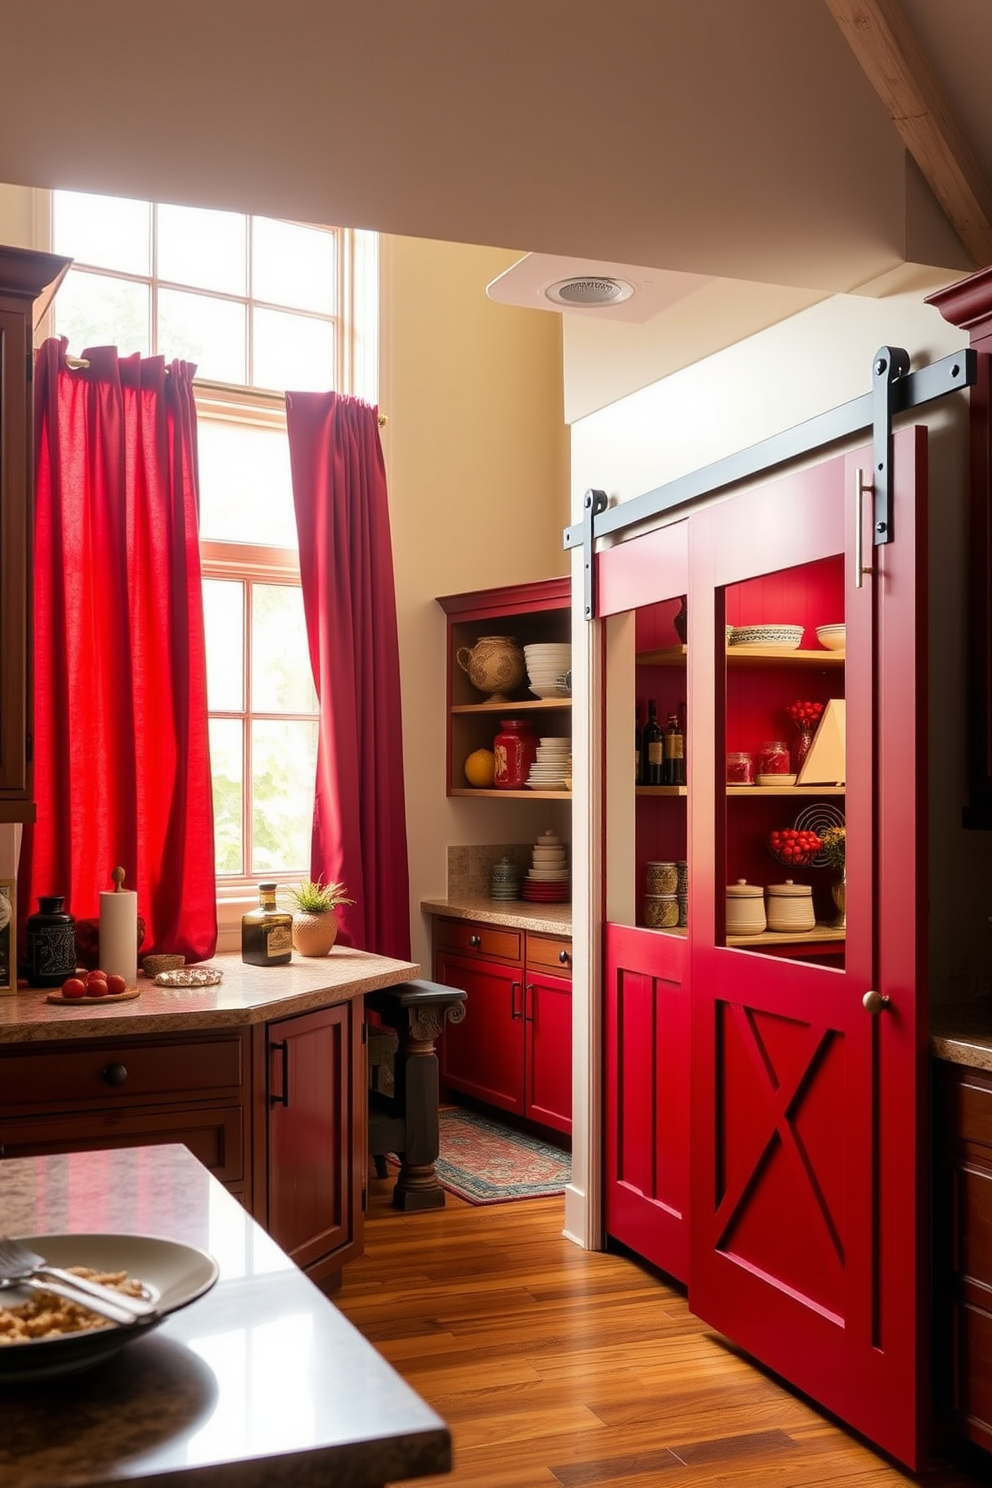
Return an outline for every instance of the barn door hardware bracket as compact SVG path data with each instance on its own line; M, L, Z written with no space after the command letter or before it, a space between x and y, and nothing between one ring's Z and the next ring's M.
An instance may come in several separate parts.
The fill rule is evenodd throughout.
M977 384L979 355L969 347L912 372L907 351L883 346L873 357L871 390L857 398L635 498L610 506L604 491L592 489L585 492L582 520L564 530L563 548L584 548L584 616L588 621L596 617L594 545L598 539L624 534L643 522L683 515L690 507L727 488L838 443L872 431L874 506L873 534L876 546L893 540L894 526L891 478L893 418L946 395Z
M592 620L596 614L595 569L594 556L596 532L595 527L596 518L607 509L608 501L606 492L598 489L590 489L585 492L583 503L582 539L583 551L583 613L586 620ZM566 539L565 546L571 546Z

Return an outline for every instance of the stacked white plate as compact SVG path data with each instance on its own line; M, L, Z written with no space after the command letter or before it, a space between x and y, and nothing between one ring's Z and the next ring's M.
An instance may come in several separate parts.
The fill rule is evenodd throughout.
M537 697L544 698L570 695L570 682L563 681L571 666L571 643L542 643L523 646L526 664L529 688Z
M565 848L556 834L549 830L539 837L532 851L533 865L528 872L522 891L524 899L534 902L566 902L570 896L570 876Z
M571 775L571 743L568 737L547 736L540 739L536 753L536 758L531 767L527 782L529 788L537 790L566 790L566 777Z

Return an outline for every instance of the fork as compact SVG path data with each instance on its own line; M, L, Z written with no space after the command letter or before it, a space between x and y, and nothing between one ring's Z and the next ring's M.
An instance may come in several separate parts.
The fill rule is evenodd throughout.
M111 1288L50 1264L44 1258L10 1237L0 1236L0 1284L22 1284L35 1288L44 1288L66 1299L86 1306L113 1321L123 1324L135 1323L155 1315L158 1309L153 1301L127 1296Z

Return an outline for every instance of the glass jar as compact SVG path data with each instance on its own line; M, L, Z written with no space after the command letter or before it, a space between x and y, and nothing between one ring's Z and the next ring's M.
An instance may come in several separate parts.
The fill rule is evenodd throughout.
M33 987L57 988L76 971L75 922L73 916L64 910L64 895L39 896L39 910L26 919L26 955L28 984Z
M290 912L279 910L276 905L276 883L259 884L259 906L242 917L242 960L250 965L273 966L287 963L291 960L293 947L292 936L293 918Z
M494 787L501 789L521 789L526 787L531 766L536 761L537 739L532 732L529 719L501 719L501 731L494 740L495 769L494 774Z
M726 785L754 785L754 757L750 752L740 751L727 753L726 762Z

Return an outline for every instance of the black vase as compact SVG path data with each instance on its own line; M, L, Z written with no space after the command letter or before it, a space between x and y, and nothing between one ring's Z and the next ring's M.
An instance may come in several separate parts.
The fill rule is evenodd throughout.
M29 916L26 922L26 961L27 979L30 986L45 988L59 987L75 970L75 926L73 916L64 910L64 896L39 896L39 911Z

